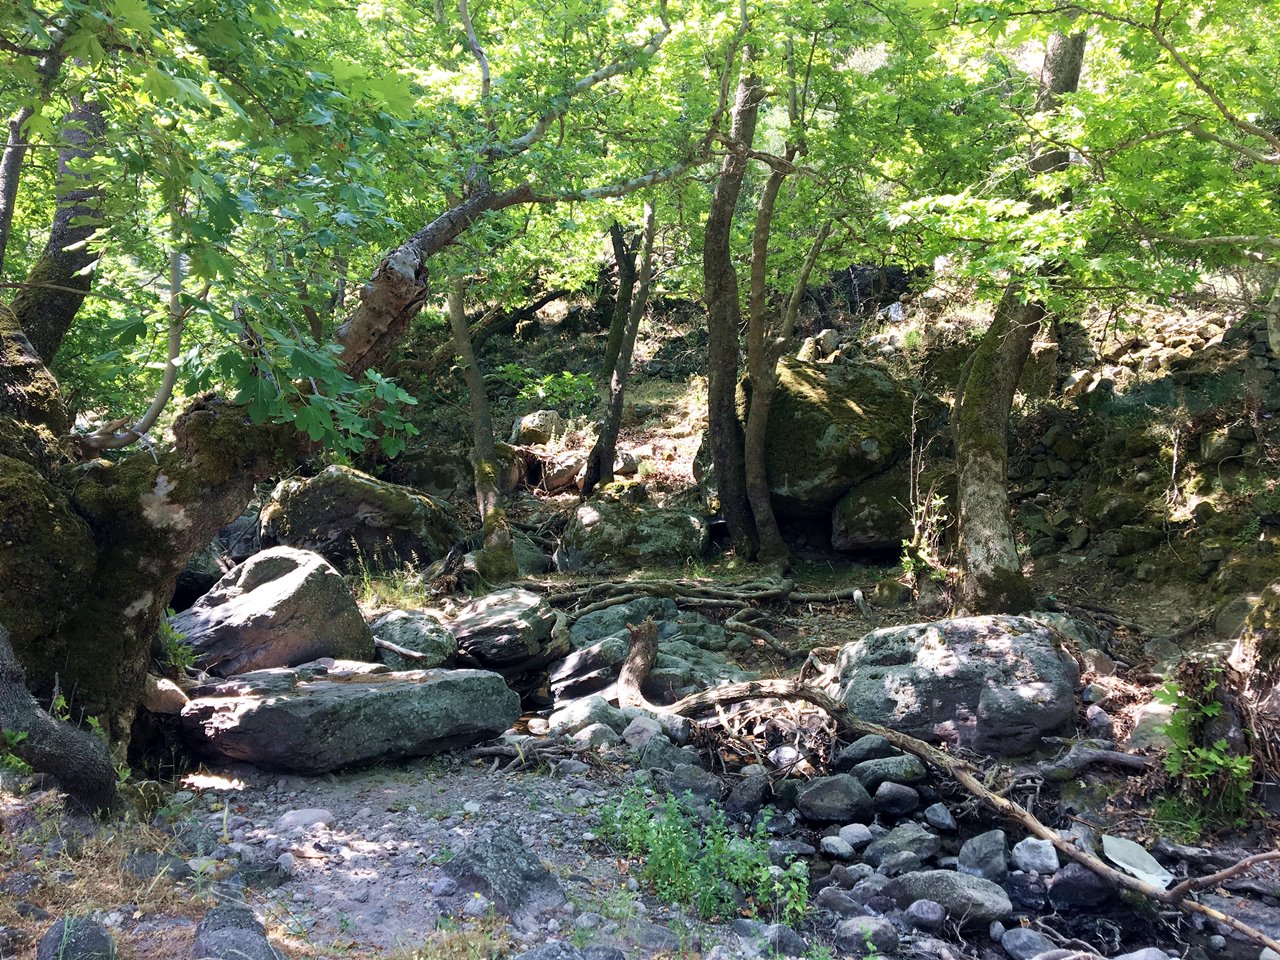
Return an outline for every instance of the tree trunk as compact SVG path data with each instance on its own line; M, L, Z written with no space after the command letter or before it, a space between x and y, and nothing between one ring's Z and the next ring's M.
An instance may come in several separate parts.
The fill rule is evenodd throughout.
M0 277L3 273L6 252L12 224L20 174L27 150L23 128L34 112L30 106L24 106L8 123L8 136L0 162Z
M65 116L62 129L63 146L59 151L57 169L58 201L47 246L27 277L27 286L14 297L11 306L22 328L41 360L48 364L55 355L92 283L91 267L97 257L87 243L101 224L102 187L71 168L74 164L91 156L104 136L105 128L101 106L95 103L77 102Z
M616 367L631 310L631 305L636 279L636 250L628 247L627 240L621 225L615 221L609 228L618 272L617 293L599 376L606 399Z
M958 608L969 613L1019 612L1031 605L1031 589L1022 573L1010 511L1007 483L1008 452L1007 427L1015 390L1045 311L1039 302L1024 303L1023 287L1015 281L1006 288L991 324L967 366L958 386L953 416L956 448L960 578ZM1061 94L1077 89L1084 54L1085 34L1055 35L1051 38L1042 71L1037 111L1053 110ZM1033 174L1062 169L1070 160L1065 150L1045 150L1034 153L1028 166Z
M498 480L499 468L493 433L492 415L482 374L477 363L465 311L465 280L460 278L452 282L448 296L448 310L455 349L469 395L473 436L472 458L477 505L481 516L483 543L477 557L478 570L486 580L497 583L518 578L512 535L502 503Z
M731 254L731 233L733 218L748 160L740 151L731 150L724 157L706 222L703 259L704 293L708 314L708 436L721 511L734 549L742 559L750 559L755 553L756 535L746 488L744 437L735 406L739 366L738 329L741 315L737 277ZM749 66L749 58L744 56L744 71L736 94L731 136L736 145L749 148L753 141L759 105L764 94Z
M645 204L645 218L638 286L630 300L628 316L619 346L619 352L612 368L607 408L596 441L587 460L583 489L584 495L588 495L599 485L612 482L617 440L623 409L625 387L629 374L639 323L647 304L653 271L653 250L655 238L656 220L654 205L650 202Z

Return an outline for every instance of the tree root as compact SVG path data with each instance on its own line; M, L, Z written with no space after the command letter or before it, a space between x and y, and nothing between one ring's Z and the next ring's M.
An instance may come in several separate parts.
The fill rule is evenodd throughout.
M1043 762L1039 765L1041 774L1049 781L1064 781L1078 775L1080 771L1093 764L1108 764L1136 772L1144 772L1155 767L1155 760L1150 757L1090 745L1086 743L1076 743L1071 746L1066 755L1055 760Z
M1254 856L1210 877L1187 880L1167 890L1145 882L1112 867L1060 836L1020 805L984 786L972 765L918 739L883 726L861 720L826 692L795 680L775 679L731 684L694 694L668 706L653 705L640 696L634 704L655 712L687 716L715 707L761 698L803 700L825 711L842 729L856 736L879 735L901 751L911 754L959 784L988 808L1038 838L1049 841L1060 853L1097 874L1113 886L1136 893L1189 914L1198 914L1228 927L1258 945L1280 952L1280 941L1214 909L1187 898L1190 893L1244 871L1261 862L1280 859L1280 850ZM647 673L645 643L634 644L622 669L628 677L629 696L635 696Z
M748 606L730 617L723 625L726 631L740 634L763 642L767 647L787 660L798 660L808 655L808 649L790 648L779 641L766 630L746 621L751 618L760 614Z

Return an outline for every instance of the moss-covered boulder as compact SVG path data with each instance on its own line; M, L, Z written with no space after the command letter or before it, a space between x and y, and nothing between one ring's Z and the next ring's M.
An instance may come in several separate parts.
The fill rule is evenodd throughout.
M581 569L629 569L657 564L677 564L703 555L708 545L708 527L703 517L680 509L622 502L592 501L580 505L567 525L557 561Z
M73 613L94 573L97 555L89 526L73 511L65 496L29 463L0 455L0 625L8 629L12 646L34 689L48 691L56 675L69 676L67 653L57 641L64 617Z
M445 502L420 491L390 483L349 468L335 465L308 479L288 479L279 484L261 513L261 546L284 545L314 551L348 572L362 566L392 569L410 561L424 565L442 557L463 536L454 513Z
M912 537L912 517L910 464L904 462L893 468L857 484L838 501L832 512L832 546L838 550L853 552L872 551L899 551L903 541ZM920 497L926 497L931 489L946 502L940 509L946 511L946 504L954 504L954 466L949 462L941 462L924 471L919 481ZM942 519L949 525L951 516L948 510Z
M776 509L784 516L816 516L830 511L838 500L856 484L894 466L908 454L911 440L913 406L918 419L931 420L941 408L932 397L916 404L913 388L871 363L815 364L785 358L779 365L779 383L771 409L766 440L766 461Z

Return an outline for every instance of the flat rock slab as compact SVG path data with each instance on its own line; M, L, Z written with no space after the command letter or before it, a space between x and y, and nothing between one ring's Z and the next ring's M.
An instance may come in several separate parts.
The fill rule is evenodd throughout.
M435 670L392 672L383 667L340 661L259 671L200 688L181 714L181 727L188 744L206 756L244 761L266 769L315 774L377 760L422 756L490 739L506 730L520 715L519 697L498 674L475 670Z

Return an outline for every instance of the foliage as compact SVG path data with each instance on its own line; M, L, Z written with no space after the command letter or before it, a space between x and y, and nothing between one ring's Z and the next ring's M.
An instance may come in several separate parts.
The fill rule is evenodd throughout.
M596 399L597 393L593 379L589 374L575 374L567 371L539 376L535 370L518 363L507 363L499 367L493 376L516 390L516 398L519 403L532 409L555 409L573 415L587 412Z
M808 907L808 877L805 862L797 860L784 870L771 866L765 825L761 823L749 838L730 834L721 811L714 807L700 827L689 796L682 800L670 794L651 807L638 787L632 789L602 812L602 833L605 841L629 857L640 860L640 875L667 902L691 905L703 918L722 917L735 913L744 897L753 897L756 906L768 906L784 922L793 924L802 919Z
M1165 760L1165 767L1184 795L1216 817L1231 820L1245 813L1249 808L1252 785L1252 757L1236 755L1224 738L1204 744L1202 735L1206 723L1221 714L1223 703L1211 697L1221 684L1221 670L1216 670L1209 677L1198 694L1193 695L1185 685L1171 680L1156 692L1156 701L1173 706L1173 711L1163 731L1173 743Z
M182 673L195 666L196 654L186 635L172 626L171 619L176 615L174 610L171 608L166 611L166 617L160 621L159 635L164 651L164 661Z
M30 766L13 752L29 735L26 731L0 730L0 766L14 773L21 775L28 775L33 772Z

